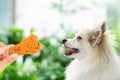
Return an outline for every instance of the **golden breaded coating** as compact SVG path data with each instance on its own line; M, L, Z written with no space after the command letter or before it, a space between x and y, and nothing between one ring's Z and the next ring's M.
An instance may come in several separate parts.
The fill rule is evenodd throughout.
M27 38L22 39L22 41L21 42L10 49L10 54L17 53L20 55L29 54L34 54L38 52L42 47L42 45L39 41L37 36L32 34L33 35L31 35Z

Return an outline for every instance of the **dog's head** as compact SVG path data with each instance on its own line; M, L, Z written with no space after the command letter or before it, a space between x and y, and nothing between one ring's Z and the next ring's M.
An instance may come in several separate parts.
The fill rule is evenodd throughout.
M66 56L73 58L81 58L79 59L84 58L94 53L94 46L99 45L101 43L105 30L105 23L101 23L103 24L101 25L100 26L95 28L91 30L88 30L77 33L75 37L72 39L64 39L62 42L65 48L64 52Z

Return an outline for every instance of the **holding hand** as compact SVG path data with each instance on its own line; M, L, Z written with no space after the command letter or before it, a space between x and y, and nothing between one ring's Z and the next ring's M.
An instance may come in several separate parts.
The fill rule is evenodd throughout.
M9 49L15 45L7 45L7 47L4 43L0 42L0 72L2 72L6 67L12 63L18 58L18 54L16 53L17 54L13 54L9 55Z

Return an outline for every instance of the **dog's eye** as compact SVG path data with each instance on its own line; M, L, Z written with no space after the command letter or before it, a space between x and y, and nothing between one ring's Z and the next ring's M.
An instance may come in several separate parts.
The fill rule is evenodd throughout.
M80 35L79 37L78 35L77 40L81 40L82 39Z

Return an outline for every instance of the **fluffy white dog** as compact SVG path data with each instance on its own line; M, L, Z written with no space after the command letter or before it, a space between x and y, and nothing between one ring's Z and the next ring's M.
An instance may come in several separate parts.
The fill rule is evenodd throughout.
M111 38L108 33L108 29L107 31L106 28L105 22L101 24L101 25L94 28L90 30L83 31L78 33L75 38L71 39L65 39L63 40L63 44L66 49L67 50L64 50L65 55L71 58L75 58L70 64L67 68L65 72L65 80L120 80L120 62L119 57L118 57L114 48L114 42Z

